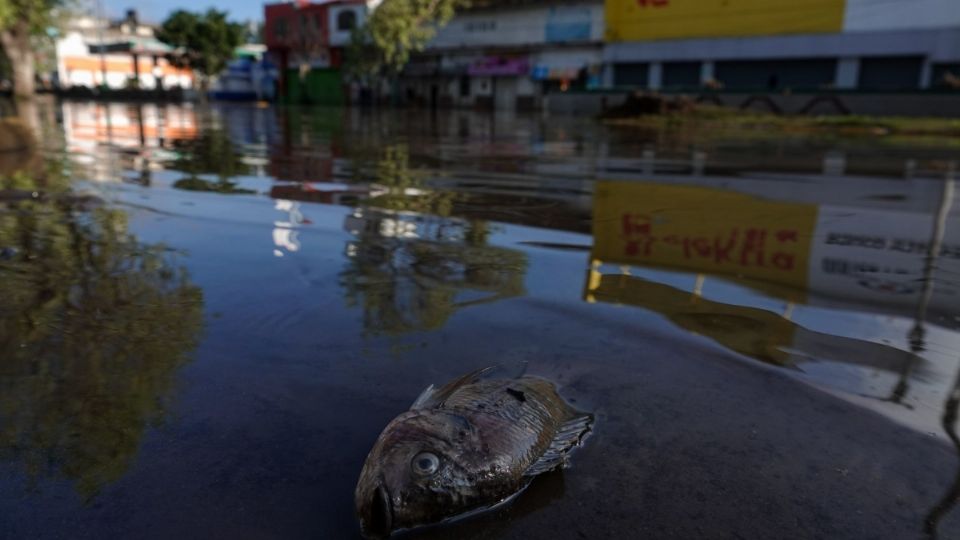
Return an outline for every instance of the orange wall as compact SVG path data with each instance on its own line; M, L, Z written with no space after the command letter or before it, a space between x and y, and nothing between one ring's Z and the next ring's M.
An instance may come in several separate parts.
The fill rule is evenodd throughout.
M64 59L65 69L69 71L89 71L100 72L102 69L102 64L100 58L88 57L67 57ZM106 61L106 67L108 72L117 72L127 74L131 76L135 74L132 58L123 60L110 59ZM163 76L192 76L191 70L177 68L171 65L164 60L160 62L160 66L163 71ZM153 67L153 63L151 59L145 59L141 58L139 62L140 72L141 75L147 75L152 74Z

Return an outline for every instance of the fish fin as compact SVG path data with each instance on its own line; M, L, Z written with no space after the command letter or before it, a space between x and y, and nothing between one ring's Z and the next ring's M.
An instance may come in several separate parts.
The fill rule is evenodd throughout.
M552 442L543 455L524 472L524 476L535 476L559 468L567 466L569 453L581 444L592 428L594 417L590 414L579 413L562 424L558 430Z
M436 387L431 383L418 397L410 407L411 410L422 409L425 405L436 392Z
M467 374L447 384L440 388L435 388L432 384L425 389L415 401L412 405L410 409L422 409L439 405L451 396L456 390L465 385L473 383L480 379L485 375L496 368L496 366L490 366Z

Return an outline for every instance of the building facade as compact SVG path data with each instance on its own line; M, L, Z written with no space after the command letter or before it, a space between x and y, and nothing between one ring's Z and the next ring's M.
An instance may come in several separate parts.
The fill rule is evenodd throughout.
M422 54L415 56L404 72L403 89L405 99L422 105L467 107L486 109L535 109L541 106L545 96L552 92L599 87L603 55L604 3L597 0L566 2L525 2L495 0L461 13L440 30Z
M604 86L611 88L645 88L681 91L708 87L730 91L814 91L830 89L876 92L905 91L952 86L960 80L960 2L953 0L719 0L606 0L606 45L604 49Z
M335 0L321 3L302 1L268 4L264 6L265 23L264 37L270 59L279 69L278 97L286 102L337 104L345 100L345 87L341 72L344 48L348 45L353 29L365 22L367 11L367 0Z
M194 76L191 70L177 67L170 63L167 57L174 50L169 46L160 42L154 37L154 27L139 23L134 12L130 12L124 20L116 21L87 17L80 17L70 21L65 32L56 42L57 83L61 88L84 87L88 88L105 87L116 90L130 88L149 89L190 88L194 87Z

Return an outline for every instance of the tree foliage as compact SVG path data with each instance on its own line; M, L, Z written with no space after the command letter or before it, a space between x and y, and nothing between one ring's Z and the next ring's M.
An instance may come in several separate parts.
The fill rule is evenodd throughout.
M0 42L13 70L14 80L14 93L19 97L28 97L33 94L36 58L35 41L38 37L46 37L49 29L57 24L72 2L68 0L0 0Z
M144 432L152 424L161 421L176 380L175 375L197 343L202 325L202 292L191 284L184 268L178 264L178 254L162 246L143 244L128 232L125 213L105 207L90 207L90 201L70 193L68 179L53 177L38 179L24 173L0 179L0 190L44 192L44 198L0 204L0 390L0 460L20 462L30 479L63 478L71 482L84 499L93 497L103 486L120 479L135 457Z
M202 14L181 10L174 11L163 23L157 34L158 39L180 50L174 59L181 65L187 66L195 70L201 76L201 80L205 86L210 78L220 74L234 54L235 49L244 42L247 31L246 26L240 23L228 21L226 12L211 9Z
M35 34L43 34L54 21L59 10L65 7L67 3L65 0L0 0L0 28L7 29L17 26L22 25L31 32Z
M216 192L223 194L244 194L255 193L251 190L239 188L232 178L250 173L250 167L244 162L242 154L230 138L229 134L221 128L208 127L197 138L177 141L174 144L180 154L171 167L189 175L173 183L175 188L192 191ZM201 175L214 175L218 178L214 181L202 178Z
M365 222L348 248L350 262L339 277L349 306L362 308L365 331L371 335L396 335L441 328L457 310L470 306L522 295L527 262L524 253L510 249L488 245L489 227L486 221L454 219L450 217L455 200L451 194L428 188L423 174L410 166L408 151L404 144L385 147L375 169L375 186L380 193L360 203L353 217Z
M366 79L398 75L409 61L411 54L421 51L435 35L437 30L448 22L457 11L469 6L469 0L384 0L369 16L365 24L354 30L351 42L347 51L347 69L355 78Z

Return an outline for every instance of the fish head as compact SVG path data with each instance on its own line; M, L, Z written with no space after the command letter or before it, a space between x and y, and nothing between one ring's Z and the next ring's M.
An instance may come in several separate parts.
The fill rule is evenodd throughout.
M449 412L430 410L414 410L400 415L386 427L366 459L355 493L355 504L363 535L369 538L386 538L394 531L440 521L468 510L473 497L471 475L460 462L465 448L476 435L475 430L465 418Z

